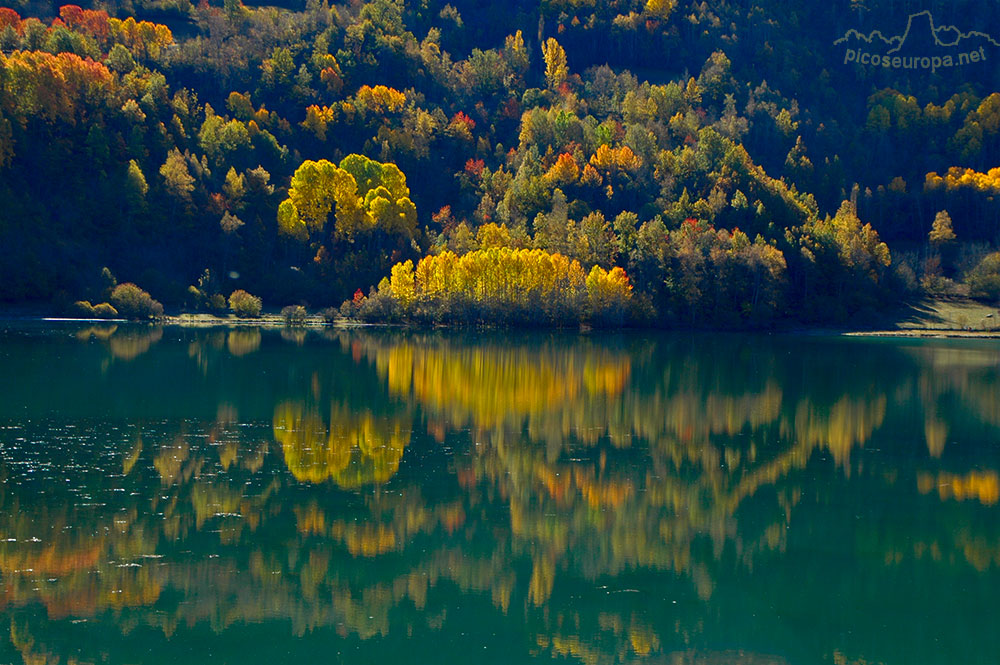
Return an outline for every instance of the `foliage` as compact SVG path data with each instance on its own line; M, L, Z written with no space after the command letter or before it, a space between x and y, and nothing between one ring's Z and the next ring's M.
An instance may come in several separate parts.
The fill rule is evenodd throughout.
M329 324L334 323L340 319L341 317L340 309L336 307L328 307L321 310L320 314L324 322Z
M259 316L262 309L262 299L252 295L244 290L240 289L235 291L230 295L228 300L230 310L237 316L241 318L250 318Z
M1000 302L1000 252L994 252L983 258L966 276L966 283L969 288L969 292L972 297L993 302Z
M163 316L163 307L161 303L153 299L148 293L132 283L124 283L116 286L111 293L110 300L111 305L124 317L132 319L142 319L157 318Z
M471 251L460 257L448 250L421 259L415 267L410 260L393 265L390 278L383 280L373 298L377 301L387 301L391 312L399 316L421 320L450 319L472 322L542 324L566 324L594 317L604 320L622 321L631 295L631 287L621 267L608 272L596 266L588 278L579 262L557 253L551 253L538 249L512 249L505 246Z
M109 319L118 317L118 312L110 303L103 302L93 306L93 313L96 318Z
M525 3L436 7L385 0L364 0L344 6L248 7L235 0L216 5L158 1L155 15L185 17L177 33L127 3L92 10L69 4L37 18L30 2L0 11L0 199L9 212L0 229L0 276L6 300L47 300L68 292L103 301L87 287L101 266L138 276L170 305L225 310L221 288L182 288L206 267L219 276L240 275L240 283L272 302L335 303L374 286L394 265L448 249L458 254L494 247L543 249L578 261L585 272L622 266L633 288L632 305L666 325L770 325L782 319L840 320L903 297L881 242L912 246L931 240L949 279L959 274L957 241L994 244L1000 230L997 159L1000 155L1000 95L988 77L953 79L948 72L906 82L825 59L832 33L842 34L851 16L821 3L788 8L768 0L682 6L672 0ZM898 8L886 0L864 2L871 24L898 21ZM1000 10L975 6L982 21L1000 17ZM851 201L852 214L837 212L845 198ZM950 224L927 213L948 210ZM683 229L690 218L703 230ZM958 0L957 16L972 2Z
M928 238L931 244L938 246L955 241L956 237L952 227L952 221L950 215L945 211L941 211L936 214Z
M281 309L281 316L286 326L299 326L305 323L308 314L306 309L300 305L289 305Z
M311 233L322 233L330 213L335 210L335 234L351 239L360 233L369 233L375 230L410 238L416 231L416 209L409 197L405 175L393 164L383 164L354 153L346 157L337 166L326 160L303 162L293 175L288 198L278 207L278 221L281 232L300 240L306 240Z
M81 318L97 318L94 306L88 301L76 301L71 308L71 313L75 316Z

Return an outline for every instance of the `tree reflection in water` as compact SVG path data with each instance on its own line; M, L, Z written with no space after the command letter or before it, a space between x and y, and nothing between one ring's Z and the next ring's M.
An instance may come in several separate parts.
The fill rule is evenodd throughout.
M344 648L364 640L366 653L450 656L477 644L523 659L571 659L587 663L973 662L996 646L991 599L1000 588L1000 526L997 510L998 351L986 346L902 344L769 338L539 335L507 336L300 331L293 345L266 331L139 333L128 330L83 330L57 360L38 339L35 364L20 367L26 385L3 392L0 596L12 648L27 662L141 662L151 643L164 661L190 639L221 649L225 636L253 623L292 653L319 638ZM64 362L79 370L57 389L72 395L101 380L79 418L66 418L39 400L45 373L58 371ZM229 646L228 658L263 659L267 644L252 640ZM163 385L187 385L184 395L163 390Z

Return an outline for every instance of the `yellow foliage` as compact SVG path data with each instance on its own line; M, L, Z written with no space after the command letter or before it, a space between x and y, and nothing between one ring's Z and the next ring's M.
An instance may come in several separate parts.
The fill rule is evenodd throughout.
M382 85L371 87L363 84L356 94L355 98L356 106L361 109L372 111L380 115L397 112L403 108L406 102L406 97L403 93L393 88Z
M935 172L928 173L925 179L925 189L931 191L944 188L949 191L965 189L992 194L1000 193L1000 167L993 168L984 174L969 168L951 167L944 176L940 176Z
M491 222L480 227L477 232L476 237L476 241L480 249L484 249L504 247L511 247L512 240L506 224L497 225Z
M409 307L416 295L415 288L415 278L412 260L410 260L394 265L391 270L390 285L391 292L404 308Z
M600 187L603 183L603 178L591 164L587 164L584 168L580 180L581 184L588 187Z
M377 229L411 238L416 229L416 209L410 198L405 176L394 164L378 162L353 153L344 158L338 166L327 160L304 161L293 175L287 199L279 205L277 217L280 231L305 242L313 232L322 232L335 205L336 235L351 238L358 233ZM317 110L314 114L316 122L322 123L322 110Z
M590 159L590 164L600 170L610 172L615 170L633 173L641 167L642 161L626 144L617 149L613 148L606 144L602 144Z
M580 171L578 164L572 154L564 153L559 156L557 160L544 176L548 184L560 186L575 183L579 177Z
M645 7L645 12L659 19L667 19L675 8L675 0L648 0Z
M592 313L604 316L624 316L624 309L631 297L632 287L624 270L618 266L609 271L595 264L586 279L589 306Z
M545 76L550 88L554 89L564 82L569 75L566 55L564 50L559 44L556 39L549 37L542 46L543 56L546 65Z
M325 141L328 124L334 121L336 113L334 108L324 106L310 105L307 109L305 120L300 125L311 132L321 141Z
M122 20L114 18L108 18L108 27L112 40L126 46L136 58L158 58L163 48L172 44L174 40L171 31L167 26L146 21L136 21L132 16Z
M407 311L415 302L425 302L444 297L460 303L482 305L496 310L525 313L533 311L581 315L587 292L586 276L579 262L557 253L551 253L538 249L514 249L507 247L488 246L459 257L448 251L422 258L414 270L407 262L393 266L389 292ZM488 243L505 238L505 227L496 227L481 234ZM614 290L609 286L605 296L610 299L627 299L629 291ZM620 281L624 274L620 270L613 279Z

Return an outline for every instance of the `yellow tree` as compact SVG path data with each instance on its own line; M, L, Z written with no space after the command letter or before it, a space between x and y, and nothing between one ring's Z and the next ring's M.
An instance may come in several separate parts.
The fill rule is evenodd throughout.
M675 7L675 0L648 0L645 7L647 13L656 18L664 20L668 19Z
M562 153L546 174L545 179L547 182L556 186L563 186L575 183L578 179L580 174L580 170L575 158L569 153Z
M545 76L550 88L555 89L566 80L569 74L566 55L564 50L554 38L549 38L542 46L543 55L546 66Z
M938 247L952 242L957 239L952 227L952 219L947 211L939 211L935 217L928 237L931 244Z
M358 233L378 229L390 234L398 234L411 239L416 230L416 209L410 197L404 174L393 164L383 164L360 155L353 154L344 158L338 166L326 160L303 162L293 175L288 198L278 206L279 231L305 241L310 234L323 232L331 212L335 214L335 235L352 238Z

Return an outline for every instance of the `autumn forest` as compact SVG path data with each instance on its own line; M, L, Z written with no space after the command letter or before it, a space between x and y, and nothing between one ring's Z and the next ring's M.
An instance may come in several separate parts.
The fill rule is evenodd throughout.
M971 297L991 304L1000 298L1000 86L999 49L982 51L985 62L934 71L868 67L848 61L836 41L850 30L901 35L914 14L929 9L938 25L986 31L1000 19L1000 7L969 2L866 0L808 3L784 1L573 0L497 3L461 0L309 0L262 6L232 0L109 0L80 5L14 0L0 9L0 302L96 318L143 318L182 311L249 316L293 306L335 318L426 323L768 328L785 323L863 325L899 305L926 297Z

